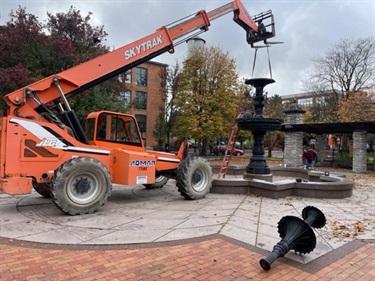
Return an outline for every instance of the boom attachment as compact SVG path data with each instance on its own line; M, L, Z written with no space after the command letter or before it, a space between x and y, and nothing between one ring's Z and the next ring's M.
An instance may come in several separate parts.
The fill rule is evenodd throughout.
M266 11L268 12L264 12L257 15L253 18L256 23L258 27L258 30L256 31L249 29L246 34L246 39L248 43L253 48L255 47L254 44L260 41L263 41L266 46L272 42L267 42L267 39L274 37L276 35L275 28L274 18L271 10Z

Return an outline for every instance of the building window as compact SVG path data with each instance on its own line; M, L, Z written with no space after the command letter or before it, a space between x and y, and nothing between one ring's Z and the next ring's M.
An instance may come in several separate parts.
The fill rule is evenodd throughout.
M130 90L126 90L121 92L120 92L119 96L120 100L124 102L125 107L128 108L130 106L131 100L131 94Z
M119 82L123 83L127 83L130 84L131 82L131 70L127 70L126 72L120 74L118 77Z
M146 110L147 106L147 94L146 92L136 91L135 106L136 109L141 109Z
M298 99L298 105L302 106L303 107L311 107L313 104L313 99L311 98L304 98L302 99Z
M146 115L145 115L137 114L139 115L135 115L135 117L138 123L139 129L141 133L145 133L146 131L146 127L147 119Z
M316 100L316 105L321 106L323 106L327 104L327 98L323 96L321 97L317 97Z
M147 86L147 69L138 67L136 69L136 85L145 86Z

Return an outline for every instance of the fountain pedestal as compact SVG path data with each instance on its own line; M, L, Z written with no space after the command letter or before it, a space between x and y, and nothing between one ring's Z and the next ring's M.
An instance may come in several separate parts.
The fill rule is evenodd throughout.
M249 111L247 111L240 116L236 121L238 126L241 130L250 131L252 132L254 139L254 146L252 152L252 156L246 170L245 178L249 179L254 178L268 180L272 180L272 176L270 174L270 169L267 164L264 154L264 146L263 139L267 131L277 130L281 128L281 120L278 118L263 118L264 96L263 91L265 86L275 82L275 80L268 78L255 78L246 80L244 83L255 87L256 91L255 95L253 99L254 103L255 114L254 115Z

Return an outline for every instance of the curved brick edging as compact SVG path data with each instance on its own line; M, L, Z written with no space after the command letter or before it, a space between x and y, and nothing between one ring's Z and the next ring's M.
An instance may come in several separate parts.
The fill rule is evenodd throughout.
M202 262L207 265L207 255L204 251L209 247L214 252L210 257L221 257L223 244L229 256L239 257L239 250L244 249L251 252L249 256L256 260L245 260L246 266L252 266L258 272L262 272L268 277L272 272L279 274L280 270L292 272L297 269L309 274L315 274L326 268L328 273L338 266L333 264L344 258L339 266L342 274L345 269L351 268L357 264L359 259L370 258L373 251L374 240L354 240L322 256L307 263L301 263L285 257L281 257L275 262L273 270L269 272L261 271L258 261L261 257L267 256L269 252L254 246L220 234L214 234L196 238L184 239L171 242L163 242L134 244L88 245L46 244L45 243L24 241L0 237L0 245L7 258L3 259L4 270L2 278L9 268L19 268L9 273L12 277L4 280L14 280L24 274L28 276L38 274L46 279L56 279L56 274L61 273L59 280L68 279L69 274L76 271L69 270L63 267L77 268L86 272L78 272L75 279L86 275L91 271L95 270L95 278L104 270L111 277L111 270L118 272L119 268L113 268L113 256L127 259L126 263L136 270L140 270L139 257L149 258L145 264L151 274L156 271L153 267L163 264L164 270L167 266L169 270L176 268L176 260L182 258L187 261L203 257ZM226 273L216 275L217 279L228 277ZM190 267L180 264L180 266L191 272ZM129 269L125 268L121 276L125 276ZM370 271L366 274L371 274L371 265L367 267ZM172 262L168 263L168 258L164 257L171 257ZM229 265L235 267L239 264L234 263ZM244 270L241 264L238 270ZM364 270L363 265L357 269ZM157 252L150 254L155 248ZM217 249L220 244L222 249ZM180 251L175 251L177 246ZM25 266L25 258L28 262ZM283 266L292 267L288 269ZM20 258L15 259L15 255ZM288 279L292 279L290 274ZM161 248L164 252L160 253ZM213 241L218 243L209 243ZM58 250L59 254L55 255ZM322 273L319 277L323 277ZM286 278L281 280L289 280Z
M271 182L257 179L227 178L214 179L212 187L210 192L222 194L252 194L275 199L290 196L295 196L313 198L320 198L337 199L346 198L352 196L354 185L354 181L347 179L344 175L334 174L325 175L324 172L312 171L297 168L279 167L270 167L273 176L282 176L296 178L286 180ZM245 166L229 166L227 175L239 175L243 174L245 170ZM297 182L298 178L302 182Z

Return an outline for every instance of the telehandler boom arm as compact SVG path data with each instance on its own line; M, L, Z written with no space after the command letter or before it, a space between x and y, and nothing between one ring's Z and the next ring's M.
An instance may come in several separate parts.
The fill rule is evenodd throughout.
M257 42L264 41L269 38L274 36L273 19L272 12L268 11L257 16L253 19L240 0L235 0L209 12L202 10L195 14L158 29L153 33L136 41L69 69L43 79L11 93L4 97L9 107L8 115L12 115L34 119L45 118L49 116L51 122L55 121L46 107L54 105L63 112L71 110L66 98L77 94L130 69L142 63L158 56L166 52L173 53L175 46L202 32L207 31L212 21L230 12L234 13L234 21L242 27L246 31L248 43L252 45ZM258 24L256 23L268 18L272 18L272 32L262 33L258 32Z

